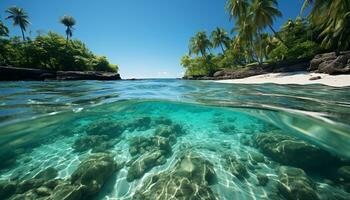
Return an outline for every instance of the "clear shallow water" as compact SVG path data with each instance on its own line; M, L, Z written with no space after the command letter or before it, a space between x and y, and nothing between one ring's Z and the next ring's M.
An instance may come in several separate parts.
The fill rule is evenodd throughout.
M56 179L68 179L83 160L98 151L93 145L81 151L77 151L76 141L90 135L89 131L94 125L105 135L102 122L123 124L119 136L100 140L99 144L107 141L113 143L101 148L112 153L117 163L124 164L102 187L95 199L131 199L141 192L144 196L140 199L151 198L146 191L157 192L156 181L153 187L147 187L148 179L158 173L165 177L183 167L183 154L188 151L211 163L217 179L216 183L204 183L209 185L205 191L215 192L215 197L206 199L279 199L288 198L278 188L278 183L283 183L290 188L294 188L283 182L281 166L304 168L306 175L312 182L312 191L318 194L318 199L349 199L349 193L346 192L347 178L343 173L339 175L339 168L350 165L347 161L350 157L350 88L335 88L317 85L307 86L280 86L271 84L261 85L242 85L220 84L209 82L174 80L146 80L142 81L101 82L95 81L57 82L0 82L0 140L2 159L15 158L7 165L1 164L0 179L18 181L29 180L48 167L54 167L58 172ZM169 138L171 151L160 164L150 167L137 178L131 181L127 179L133 164L130 160L142 159L148 155L147 151L135 156L131 156L132 139L138 137L153 138L157 133L157 129L176 125L182 127L175 139ZM288 143L283 145L275 143L268 147L261 144L256 137L261 134L274 134L292 136L296 141L311 144L321 153L313 153L315 149L298 148ZM290 160L312 161L330 160L326 157L336 156L340 163L334 166L326 165L311 168ZM264 186L260 185L258 175L267 175L269 182ZM282 152L287 149L286 153L268 153L272 148ZM237 174L244 173L240 166L244 166L247 174L243 178ZM227 159L227 155L234 156L236 160ZM191 182L192 186L204 184ZM175 181L178 176L172 175ZM323 151L331 153L323 155ZM190 158L192 163L197 160ZM295 157L295 152L301 155ZM260 159L256 161L257 154Z

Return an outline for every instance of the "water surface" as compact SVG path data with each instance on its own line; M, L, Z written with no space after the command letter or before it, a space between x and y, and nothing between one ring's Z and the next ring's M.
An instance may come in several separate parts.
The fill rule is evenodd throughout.
M283 181L286 173L291 181L300 179L312 184L306 193L316 193L318 199L349 199L348 186L350 181L340 169L348 169L350 154L350 88L335 88L319 85L299 86L293 85L283 86L271 84L253 85L222 84L203 81L169 80L118 81L105 82L97 81L47 82L0 82L0 146L1 158L7 162L1 164L0 179L4 181L17 181L30 180L46 169L52 167L58 172L55 178L61 180L69 179L78 168L80 163L91 155L102 152L109 152L121 167L103 185L94 199L152 199L156 194L161 199L192 199L188 196L175 198L170 186L165 186L166 192L157 190L157 184L162 185L161 179L148 184L155 175L182 180L181 170L189 170L200 175L205 172L190 166L202 165L213 170L216 181L205 180L195 181L195 177L189 178L188 186L176 185L180 191L185 191L189 194L195 186L201 188L198 196L192 196L201 199L287 199L287 195L282 191L280 183L294 189ZM161 151L161 157L149 165L141 161L156 152L151 149L138 149L138 154L132 156L134 148L139 148L140 144L131 142L138 138L164 138L169 144L170 148L168 152ZM132 179L133 162L147 165L147 170ZM332 160L335 165L313 166L306 164L323 160ZM93 138L99 141L98 144L86 147L84 138ZM281 136L286 136L285 144L267 143L275 138L282 141ZM289 174L293 169L303 170L297 176ZM261 184L262 175L269 180L266 184ZM302 191L297 190L293 195L303 195ZM150 148L159 148L154 144L148 143ZM275 149L284 153L268 152ZM163 135L169 129L172 135Z

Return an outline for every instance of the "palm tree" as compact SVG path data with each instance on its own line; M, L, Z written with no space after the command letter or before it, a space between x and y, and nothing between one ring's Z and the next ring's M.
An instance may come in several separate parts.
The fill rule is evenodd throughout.
M0 37L3 36L8 36L9 32L8 28L3 24L1 20L0 21Z
M220 46L222 50L223 53L225 53L224 45L226 49L229 45L230 38L229 37L227 32L223 29L218 27L217 29L212 32L211 37L213 47L216 48Z
M30 23L29 21L29 17L25 11L21 8L15 7L11 7L6 10L6 12L11 15L5 18L8 19L12 19L13 21L13 25L15 26L19 26L21 30L23 39L23 41L25 41L25 37L24 32L26 32L26 29Z
M238 24L242 24L248 14L250 5L249 1L245 0L228 0L226 4L226 9L229 14L231 20L236 17L236 21Z
M73 34L73 27L76 23L75 19L71 16L63 16L62 18L61 16L60 22L64 25L66 26L66 30L67 42L69 41Z
M274 21L276 17L281 17L282 13L277 9L278 1L276 0L253 0L253 3L251 7L251 11L250 13L253 17L253 23L254 23L257 30L259 31L263 30L267 27L269 27L276 37L277 38L285 45L287 45L285 43L276 31L274 30L273 25Z
M190 43L189 50L190 54L194 54L198 55L200 52L203 57L207 58L207 50L210 50L210 48L212 45L206 33L206 32L202 31L204 32L198 32L195 36L191 38Z
M307 7L312 6L312 9L308 17L314 26L321 31L320 38L322 38L321 46L327 49L331 48L335 50L338 55L341 50L346 50L350 48L350 2L347 0L334 0L330 1L324 0L305 0L301 10L302 13Z

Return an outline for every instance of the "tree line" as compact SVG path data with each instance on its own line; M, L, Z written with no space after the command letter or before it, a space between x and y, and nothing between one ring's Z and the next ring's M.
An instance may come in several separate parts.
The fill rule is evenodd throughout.
M236 69L253 65L261 65L265 63L277 62L283 60L292 60L306 58L311 58L318 53L330 51L335 51L338 55L341 51L350 49L350 1L338 0L305 0L302 6L299 17L295 19L290 19L277 31L273 28L274 23L277 18L282 17L282 13L278 8L278 0L228 0L224 8L229 15L229 19L235 22L235 26L231 30L232 35L222 28L217 28L209 34L204 31L199 32L189 40L189 53L184 56L181 61L182 66L186 69L186 76L199 75L211 76L216 71L227 68ZM306 18L301 17L307 8L311 9ZM211 50L220 48L220 52L216 56Z
M15 7L10 7L5 11L7 15L5 20L11 20L13 26L21 28L22 40L17 36L9 37L9 28L0 20L0 65L30 68L35 68L52 70L77 71L103 71L118 72L118 66L112 64L103 56L98 56L94 54L87 48L85 44L78 40L72 40L73 32L76 21L72 16L62 16L59 20L65 27L65 38L56 33L50 32L45 35L39 35L34 39L25 36L30 23L29 16L23 8Z

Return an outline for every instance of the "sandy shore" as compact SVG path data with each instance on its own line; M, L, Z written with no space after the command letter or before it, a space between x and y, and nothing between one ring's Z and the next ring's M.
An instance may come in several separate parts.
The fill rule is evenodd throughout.
M343 87L350 86L350 75L340 75L334 76L326 74L322 74L303 72L299 72L297 73L272 73L261 75L240 79L224 80L217 81L215 82L225 83L248 84L261 84L265 83L286 84L296 84L300 85L315 84L321 84L336 87ZM321 77L321 79L315 80L310 80L310 78L314 78L317 77Z

